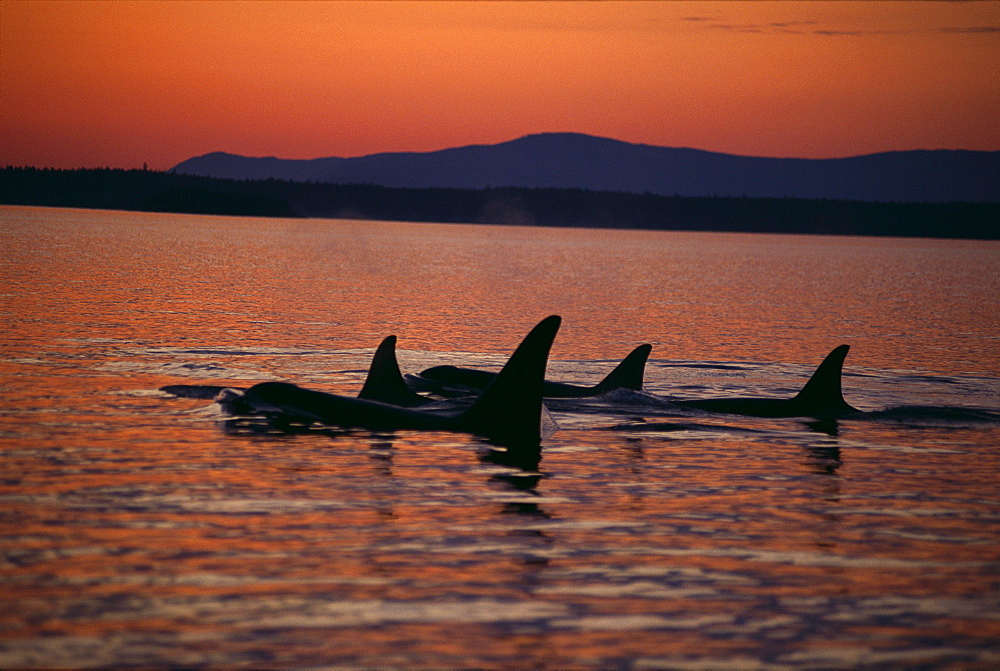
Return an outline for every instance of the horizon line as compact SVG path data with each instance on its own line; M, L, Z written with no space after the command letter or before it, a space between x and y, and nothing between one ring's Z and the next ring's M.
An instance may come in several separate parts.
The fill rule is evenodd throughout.
M890 154L925 152L999 153L1000 149L972 149L943 147L927 148L896 149L818 158L795 156L779 156L746 154L697 148L688 146L659 145L646 142L637 142L577 131L539 131L492 143L472 143L446 146L441 148L421 151L403 150L388 150L350 156L329 155L306 158L291 158L272 155L252 155L223 150L214 150L199 154L194 154L166 168L150 168L147 161L139 166L83 165L68 168L49 165L3 164L3 168L30 168L42 170L75 170L98 169L145 170L153 172L168 172L186 161L213 155L223 155L249 159L310 162L333 159L350 160L388 155L423 155L458 149L481 147L494 147L534 137L559 135L576 136L640 147L686 151L742 158L777 160L821 161L840 160Z

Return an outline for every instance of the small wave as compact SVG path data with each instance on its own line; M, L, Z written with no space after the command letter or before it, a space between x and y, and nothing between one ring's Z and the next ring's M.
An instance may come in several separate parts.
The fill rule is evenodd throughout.
M221 356L258 356L264 354L292 354L298 356L306 356L310 355L323 354L323 352L314 350L298 350L291 352L287 352L283 351L279 352L273 351L273 348L232 349L195 348L197 349L180 349L169 352L173 354L198 355Z
M950 424L1000 424L1000 412L985 409L943 406L914 406L898 406L876 411L867 412L857 418L878 421L933 425Z
M166 385L158 390L177 397L210 400L214 400L222 390L228 387L213 385L182 385Z

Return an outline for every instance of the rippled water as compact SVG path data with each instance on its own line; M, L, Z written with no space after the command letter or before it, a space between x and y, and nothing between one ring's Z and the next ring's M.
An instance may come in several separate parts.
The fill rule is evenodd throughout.
M979 242L573 230L307 220L269 220L0 207L2 341L0 347L0 666L114 666L685 667L800 668L857 666L990 668L1000 664L1000 310L1000 244ZM843 378L847 400L871 415L831 424L687 413L636 395L549 405L561 429L546 440L537 472L492 463L481 440L455 433L310 431L289 436L226 426L213 404L158 393L163 384L247 384L276 378L334 392L357 393L375 344L395 332L404 373L444 362L498 367L530 327L548 313L564 316L548 377L593 384L636 344L653 343L645 391L655 396L792 395L828 351L844 341L852 346Z

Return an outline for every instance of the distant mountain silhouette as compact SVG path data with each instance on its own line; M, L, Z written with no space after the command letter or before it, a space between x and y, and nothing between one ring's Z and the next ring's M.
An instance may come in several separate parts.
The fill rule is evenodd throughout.
M631 143L574 133L544 133L494 145L474 145L423 153L383 153L354 158L320 158L308 160L248 157L218 152L188 159L171 168L173 173L233 179L273 179L341 184L370 184L390 187L483 189L489 187L568 188L659 195L829 199L888 202L1000 202L1000 152L949 150L925 150L883 153L834 159L761 158Z

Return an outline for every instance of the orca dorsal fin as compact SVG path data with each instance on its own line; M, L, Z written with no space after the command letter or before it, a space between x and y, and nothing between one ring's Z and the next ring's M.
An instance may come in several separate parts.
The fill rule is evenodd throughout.
M625 358L600 382L593 388L596 393L603 393L618 389L626 389L640 392L643 386L645 366L652 348L651 344L644 344L637 347Z
M459 420L465 430L505 445L537 445L541 439L540 429L544 379L549 352L562 320L554 314L544 319L529 332L493 381Z
M844 400L842 392L842 368L850 347L845 344L837 347L828 354L799 393L794 397L794 401L810 411L810 414L818 415L833 414L857 411Z
M383 339L373 356L365 382L357 398L377 401L403 407L415 407L427 404L430 400L410 390L402 376L395 353L396 335L390 335Z

